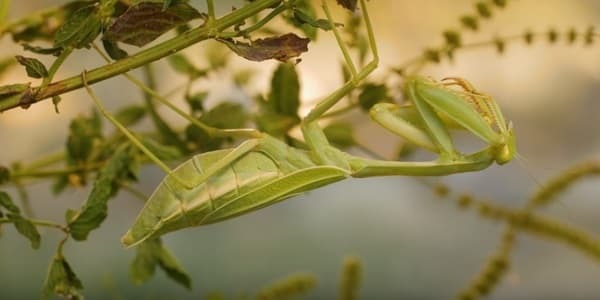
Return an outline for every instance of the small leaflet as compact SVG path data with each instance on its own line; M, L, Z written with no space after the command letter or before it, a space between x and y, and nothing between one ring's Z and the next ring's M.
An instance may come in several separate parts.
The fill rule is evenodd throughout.
M337 3L347 9L353 12L356 10L357 4L357 0L337 0Z
M130 266L130 277L133 282L138 285L147 282L154 275L157 264L166 274L166 275L178 283L189 289L191 288L191 279L175 257L163 246L160 239L151 239L146 241L138 246L136 255Z
M50 265L43 290L44 298L48 298L52 293L62 296L66 299L80 299L79 290L83 289L83 285L63 256L58 253L53 259Z
M255 40L250 43L236 42L231 39L219 39L217 40L225 44L233 51L237 54L249 60L258 62L270 59L276 59L283 62L288 61L289 59L297 57L308 50L308 44L310 39L306 38L302 38L292 33L289 33L284 35Z
M167 7L161 3L149 2L142 2L129 8L125 13L118 17L105 33L103 39L115 42L117 41L136 46L141 47L149 43L171 29L203 16L197 10L187 3L182 1L179 1Z
M93 42L100 33L102 28L102 22L95 5L89 5L76 10L57 31L54 38L54 46L65 48L72 47L77 49L84 48L89 48L91 43Z
M18 55L15 57L19 63L20 64L24 66L25 66L26 70L28 76L34 78L43 78L48 76L48 71L44 65L38 60L34 58L30 58Z

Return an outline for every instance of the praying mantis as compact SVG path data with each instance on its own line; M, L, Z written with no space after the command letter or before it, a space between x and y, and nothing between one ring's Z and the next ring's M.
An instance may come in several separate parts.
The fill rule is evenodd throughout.
M122 243L127 247L135 246L147 240L183 228L220 222L279 202L317 188L351 177L394 176L438 176L484 169L494 163L503 164L509 162L516 153L514 132L511 123L507 124L500 109L493 98L478 91L465 80L458 78L448 78L439 82L420 76L406 78L405 86L412 105L402 105L390 103L378 103L370 109L370 116L379 125L409 142L438 154L437 160L422 162L389 161L364 158L344 152L331 145L318 123L319 118L376 69L379 59L365 0L361 0L360 5L368 36L372 60L357 71L333 21L326 2L323 0L323 8L351 74L351 78L341 87L319 102L301 122L301 130L308 150L291 147L282 141L253 129L225 130L210 128L196 120L195 124L218 135L252 137L235 148L219 150L195 155L172 170L143 145L132 133L107 112L88 86L84 72L82 76L86 89L103 115L137 146L167 174L148 200L132 226L122 238ZM481 138L488 145L479 151L468 154L460 153L455 147L447 128L451 122Z

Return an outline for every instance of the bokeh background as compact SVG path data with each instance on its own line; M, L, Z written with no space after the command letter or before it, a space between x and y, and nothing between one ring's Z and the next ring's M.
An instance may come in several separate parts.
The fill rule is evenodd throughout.
M64 253L84 285L87 299L200 299L210 291L222 291L229 295L251 293L272 280L297 271L313 271L319 278L319 287L310 294L309 299L330 299L336 297L341 263L346 254L359 256L364 264L364 278L361 293L364 299L451 299L478 270L499 239L502 225L478 217L475 213L458 210L451 201L438 200L429 188L411 177L351 179L320 189L248 215L210 226L185 230L165 236L164 240L192 276L194 290L188 291L168 280L161 271L147 284L135 287L128 279L128 268L135 251L121 248L119 240L143 204L123 192L110 202L108 220L83 243L69 241ZM567 45L563 40L554 45L539 41L530 46L512 42L501 57L492 47L461 51L453 62L427 67L422 72L436 78L455 76L467 78L478 88L494 96L516 128L519 152L523 159L502 167L494 166L482 172L449 176L439 179L454 190L472 193L506 205L520 205L547 178L571 164L599 157L600 145L598 115L600 111L600 46ZM600 263L569 247L524 234L518 237L510 271L489 299L596 299L600 296ZM422 49L441 44L441 31L458 26L458 17L473 10L471 0L448 0L404 1L378 0L369 3L382 59L380 70L372 78L383 81L384 71L419 54ZM6 165L15 161L28 161L63 148L70 119L91 109L91 101L81 90L64 96L58 116L49 101L34 105L28 111L17 109L0 114L0 163ZM543 32L551 27L563 32L572 26L584 30L589 25L599 25L600 2L592 0L512 1L490 21L484 23L480 33L465 35L465 41L489 40L492 36L520 34L526 29ZM36 252L10 226L4 226L0 246L0 297L4 299L29 299L39 297L46 270L60 236L51 230L43 230L42 248ZM305 110L342 81L339 71L340 54L331 35L323 32L299 65ZM598 233L600 229L600 185L590 180L578 184L544 212ZM56 199L50 192L49 185L42 183L29 187L35 212L42 218L62 221L65 208L79 208L89 189L69 190ZM139 92L125 80L115 78L93 86L112 110L141 99ZM362 117L354 115L360 141L387 157L394 151L389 142L397 140ZM63 78L103 64L93 51L76 51L56 78ZM211 82L198 84L195 89L210 91L213 102L228 98L250 101L230 83L213 77ZM260 72L253 82L256 91L266 91L275 63L251 63L235 58L235 65ZM13 1L9 17L15 18L64 1L36 0L32 1ZM149 193L164 175L156 167L144 167L139 188ZM164 62L158 62L160 89L166 92L184 80L169 71ZM0 78L1 84L27 81L24 70L17 68ZM204 65L202 43L184 51L199 65ZM0 45L2 56L14 55L21 50L5 37ZM218 12L223 13L242 1L218 1ZM205 10L204 1L190 0L199 10Z

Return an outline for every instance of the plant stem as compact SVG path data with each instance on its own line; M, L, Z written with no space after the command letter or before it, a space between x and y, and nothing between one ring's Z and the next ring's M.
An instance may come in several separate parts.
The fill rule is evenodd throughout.
M93 84L129 71L172 54L197 43L214 37L215 32L220 32L230 27L240 23L263 10L277 4L282 0L257 0L242 7L219 19L215 20L212 26L202 26L188 31L171 39L113 63L91 70L87 74L88 83ZM19 106L26 106L54 96L78 89L83 87L83 82L80 74L72 77L56 82L50 84L44 89L40 91L31 97L22 98L12 97L0 101L0 112L8 110Z
M28 219L30 222L37 226L43 227L54 228L58 229L64 232L68 232L68 229L64 226L60 224L50 221L46 220L32 219ZM8 219L2 218L0 218L0 224L7 223L12 223L12 221Z

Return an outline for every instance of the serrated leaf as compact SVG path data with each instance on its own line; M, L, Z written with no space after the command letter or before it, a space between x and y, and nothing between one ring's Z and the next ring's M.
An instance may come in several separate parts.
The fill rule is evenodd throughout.
M357 0L337 0L337 3L343 7L353 12L356 10L357 4Z
M29 220L25 218L18 214L8 213L7 217L13 224L18 232L25 237L29 239L32 249L38 249L40 245L40 241L41 237L37 229L33 223Z
M97 10L97 5L90 4L77 10L66 19L64 24L57 30L54 40L54 46L65 48L72 47L77 49L82 48L88 48L100 33L102 28L102 22Z
M359 104L363 110L368 111L371 107L377 103L386 99L387 97L387 89L386 85L369 83L364 85L362 90L359 96Z
M116 60L122 59L128 56L128 53L124 50L120 48L116 42L110 41L103 39L102 42L105 50L111 59Z
M188 275L177 260L175 258L166 248L164 248L160 239L152 239L144 242L137 247L136 255L130 267L130 279L136 284L142 284L149 280L154 275L157 264L167 275L167 276L189 289L191 288L191 281Z
M168 57L168 62L176 72L186 75L193 79L204 76L206 75L207 71L196 68L184 55L180 54L175 54Z
M336 123L332 123L326 126L323 131L326 136L331 143L339 147L344 148L350 147L356 145L356 141L354 137L353 127L350 123L342 122L338 122Z
M297 57L308 50L308 44L311 40L307 38L301 38L292 33L289 33L284 35L255 40L250 43L236 42L231 39L217 39L221 42L228 46L233 51L240 56L252 61L262 61L270 59L276 59L283 62L293 58Z
M271 82L271 91L269 95L268 102L270 107L273 112L289 116L297 117L300 103L300 84L294 64L284 63L286 64L280 64L274 73Z
M115 114L115 118L123 125L127 127L131 126L135 124L141 120L145 116L147 111L145 107L137 105L132 105L121 109Z
M14 203L11 198L9 194L3 191L0 191L0 207L3 207L10 212L16 214L20 214L20 210Z
M38 60L34 58L30 58L18 55L15 57L19 63L20 64L24 66L25 66L28 76L34 78L40 78L47 77L48 75L48 71L44 65Z
M48 298L52 293L66 298L67 299L80 299L79 290L83 289L83 285L74 272L66 260L58 253L53 259L50 265L44 285L43 292L44 297Z
M118 17L105 33L103 39L111 41L117 41L136 46L141 47L149 43L176 26L186 23L202 16L197 10L187 3L182 1L179 1L165 9L161 3L146 2L142 2L132 6L124 13Z
M72 237L76 240L85 240L90 232L99 227L107 215L107 201L116 194L120 186L119 182L128 178L129 168L129 164L131 164L133 157L127 145L121 145L100 171L93 188L88 198L84 204L81 210L69 223L70 232Z

